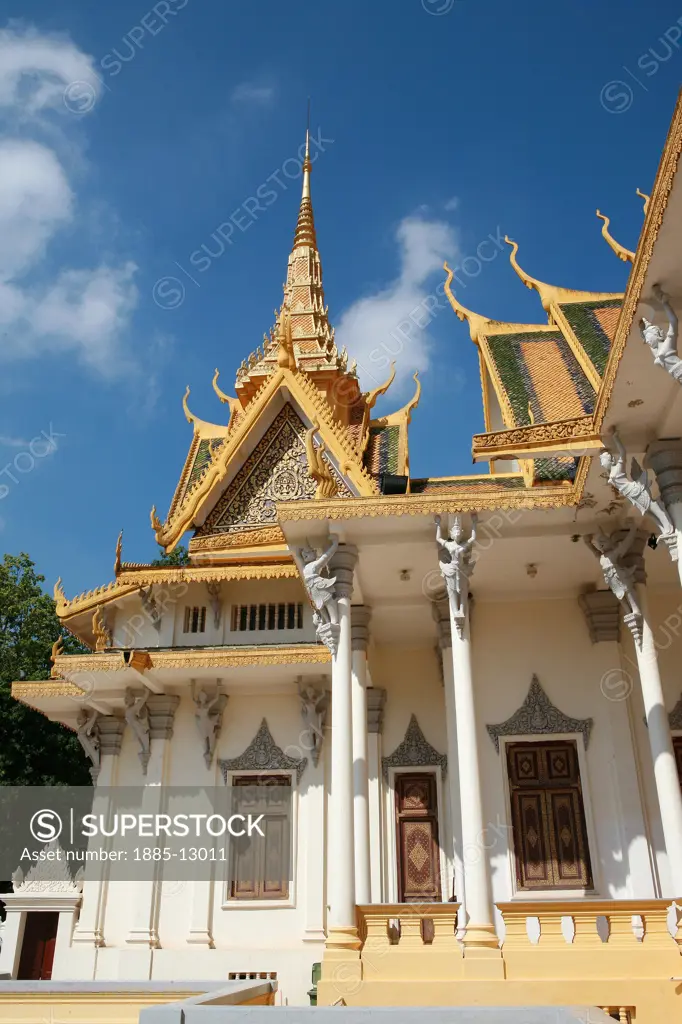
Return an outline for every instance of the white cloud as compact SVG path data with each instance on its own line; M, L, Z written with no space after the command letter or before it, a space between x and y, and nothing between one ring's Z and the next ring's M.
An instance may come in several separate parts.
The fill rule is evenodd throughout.
M59 227L70 220L73 214L73 198L65 172L54 152L42 144L30 140L8 139L0 142L0 279L6 280L23 271L43 255L48 241Z
M259 84L251 82L244 82L237 85L232 91L230 95L230 100L233 105L267 105L274 99L274 88L264 84Z
M113 260L90 268L65 266L50 259L50 244L65 227L75 234L87 221L87 216L81 217L68 174L54 147L67 152L71 143L70 130L78 121L64 103L64 90L74 82L89 83L97 96L100 85L92 69L92 60L65 37L41 34L34 28L11 27L0 32L0 127L6 130L0 145L0 325L3 335L0 358L29 358L47 352L72 352L90 368L108 376L119 372L125 360L120 357L121 340L137 300L133 263L125 259L118 267ZM48 107L58 116L47 133L39 115ZM21 121L21 137L12 137L11 131Z
M437 271L441 271L444 259L456 260L459 250L456 236L452 227L441 221L412 216L401 220L395 235L400 249L400 274L388 287L371 295L359 299L343 312L336 331L337 345L346 347L351 358L357 359L359 375L364 386L370 388L385 379L391 360L397 362L396 391L409 380L415 369L423 371L429 367L431 344L427 327L443 304L442 294L427 288L428 279Z
M79 50L71 40L62 35L41 33L35 27L9 23L10 27L0 31L0 106L11 109L15 113L31 115L48 108L65 108L64 99L65 89L73 83L87 83L97 96L101 91L101 83L94 70L93 58Z
M449 212L452 212L458 209L460 202L459 198L457 196L453 196L447 200L444 204L444 209Z

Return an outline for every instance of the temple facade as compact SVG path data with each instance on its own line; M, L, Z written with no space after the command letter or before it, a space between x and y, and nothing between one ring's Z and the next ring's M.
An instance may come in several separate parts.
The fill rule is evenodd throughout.
M13 696L76 731L91 761L95 787L277 785L291 788L290 870L280 879L257 856L238 885L211 880L118 882L20 877L9 895L0 973L68 981L276 978L281 1002L305 1004L314 964L321 964L318 1003L356 1005L585 1004L621 1021L659 1022L680 1011L682 933L674 900L682 898L682 558L682 376L676 314L682 307L682 182L676 178L682 140L682 106L677 108L634 252L615 242L604 216L603 235L625 265L623 293L581 291L545 284L522 269L518 244L508 239L512 270L539 298L536 324L500 323L460 305L456 269L445 268L447 297L478 348L485 432L473 436L473 474L420 479L410 471L408 432L421 392L392 414L375 415L393 377L363 393L351 355L337 349L325 302L306 155L302 197L281 307L271 332L238 369L233 395L224 392L216 369L217 422L199 420L182 400L192 437L167 516L150 513L155 540L169 553L190 533L188 565L154 567L124 562L119 537L114 582L69 600L58 581L54 594L61 623L91 648L90 655L66 655L56 645L50 681L16 681ZM55 953L49 964L37 954L36 936Z

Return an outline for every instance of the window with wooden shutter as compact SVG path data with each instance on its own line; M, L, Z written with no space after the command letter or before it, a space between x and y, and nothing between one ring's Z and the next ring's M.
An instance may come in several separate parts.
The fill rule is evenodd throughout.
M289 898L290 881L288 868L290 859L287 853L291 849L292 833L291 801L282 799L280 808L275 800L268 798L268 810L259 826L266 836L250 842L247 837L232 837L231 843L229 900L285 900ZM291 787L291 777L287 775L236 776L232 780L231 785L242 787ZM240 813L248 814L250 809L248 798L239 802ZM261 813L262 807L258 806L254 813Z
M517 889L522 890L592 888L592 878L577 749L575 741L554 741L538 743L509 743L506 748L516 869Z

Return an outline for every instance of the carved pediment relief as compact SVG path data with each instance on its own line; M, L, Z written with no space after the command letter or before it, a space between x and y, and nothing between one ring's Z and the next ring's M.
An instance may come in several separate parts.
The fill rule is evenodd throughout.
M276 502L313 499L316 492L316 482L310 477L305 445L306 427L291 405L286 404L219 500L195 536L200 537L212 534L229 533L276 524ZM350 496L350 491L325 454L323 458L336 482L338 496Z

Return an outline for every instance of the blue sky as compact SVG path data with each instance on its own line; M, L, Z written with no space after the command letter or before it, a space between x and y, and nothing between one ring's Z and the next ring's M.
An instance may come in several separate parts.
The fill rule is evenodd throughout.
M538 322L543 314L536 296L522 286L499 247L481 242L507 233L520 243L520 263L535 277L571 287L616 291L624 287L628 270L601 241L595 207L609 214L617 240L634 249L643 217L635 187L651 188L682 73L682 12L675 2L620 0L617 17L607 0L510 3L506 0L289 0L168 0L160 3L24 0L0 35L0 486L0 544L5 551L27 550L51 585L61 573L68 595L110 579L116 535L124 527L124 558L141 561L157 555L148 517L152 503L165 512L192 436L180 400L189 382L193 412L214 421L223 414L210 386L214 366L231 392L236 368L269 330L279 302L301 189L294 165L304 133L306 98L312 96L312 134L320 140L313 176L313 198L331 320L364 368L367 386L383 375L376 351L399 349L399 380L381 409L389 412L410 395L412 368L421 367L425 392L410 429L413 476L471 472L470 438L483 425L477 359L466 328L446 308L402 340L397 325L442 282L442 257L464 268L459 296L465 304L494 318ZM232 214L237 224L223 255L197 274L190 258ZM243 204L269 182L276 197L250 217Z

